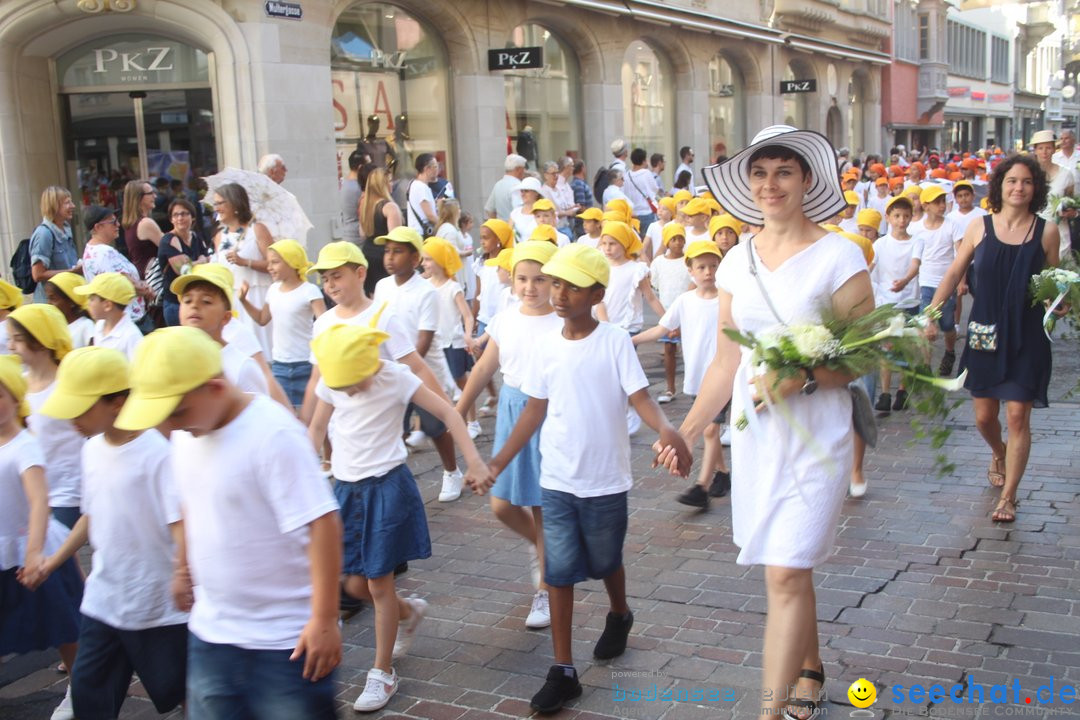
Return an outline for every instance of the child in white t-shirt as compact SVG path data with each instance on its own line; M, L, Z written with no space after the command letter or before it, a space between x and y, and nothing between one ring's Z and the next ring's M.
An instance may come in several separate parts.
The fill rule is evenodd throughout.
M309 347L312 337L313 323L326 309L321 289L306 280L311 265L303 246L295 240L283 239L270 245L267 255L267 268L273 282L266 292L266 304L258 308L248 300L249 284L242 283L239 292L239 299L245 310L259 326L264 326L272 322L272 356L271 367L274 377L284 390L293 407L298 410L303 402L304 391L310 377Z
M874 263L871 275L876 305L893 304L898 308L912 314L918 311L919 299L918 285L910 283L906 278L908 273L915 244L907 231L911 218L912 204L907 195L900 195L889 201L886 218L890 226L890 232L873 243ZM895 402L891 404L891 370L884 366L881 372L882 389L874 409L882 412L905 409L907 396L902 377L897 392Z
M462 213L459 202L452 198L443 198L438 201L438 221L435 235L449 241L457 251L461 262L460 268L454 275L457 282L461 288L466 302L471 302L475 294L475 280L472 263L473 249L472 239L460 226L465 225L463 221L469 213ZM471 215L467 220L471 227Z
M708 227L712 216L712 209L708 201L702 198L693 198L686 203L680 211L685 220L684 225L686 229L686 240L687 244L710 238Z
M669 306L658 325L633 337L634 346L654 340L676 331L681 333L684 368L683 392L692 397L697 395L706 369L716 353L718 317L718 293L715 283L716 272L722 257L720 250L711 241L699 241L687 247L685 262L696 289L680 294ZM731 479L725 460L719 434L727 409L704 430L704 452L697 482L677 498L680 503L707 509L710 497L724 497L730 491Z
M531 708L542 713L553 713L582 692L571 654L574 585L588 578L603 579L610 603L605 629L594 649L594 657L603 661L622 655L634 620L625 595L626 580L622 551L627 525L627 495L632 483L629 436L620 429L630 402L649 426L660 433L660 443L677 449L681 471L688 472L691 453L648 392L648 383L629 337L621 328L594 319L592 309L602 301L611 270L600 251L574 243L557 251L541 270L552 279L552 301L557 314L564 320L563 328L538 340L521 388L529 399L505 445L489 464L499 474L536 432L540 430L540 480L544 525L544 579L549 587L555 664L549 670L545 685L532 699Z
M720 252L723 258L734 246L740 242L740 236L743 226L741 222L733 216L727 213L713 216L709 223L709 236Z
M654 259L650 267L650 275L653 287L661 304L667 309L683 293L691 286L691 279L683 254L685 243L685 229L680 223L669 222L662 229L662 246L665 252ZM675 395L676 349L680 341L678 330L674 330L658 338L664 348L664 362L666 389L658 398L659 403L664 404L672 401ZM654 222L650 230L658 224Z
M668 224L675 221L676 205L674 198L664 197L659 200L657 211L658 220L649 225L644 241L643 256L644 260L650 264L656 258L662 256L664 252L663 231Z
M133 358L136 349L143 339L143 334L130 318L125 308L136 298L135 287L125 275L115 272L97 274L90 283L75 288L74 293L86 297L88 310L95 323L93 346L116 349L123 353L129 361Z
M159 427L170 433L171 469L179 490L184 532L174 561L173 596L180 610L189 610L186 709L191 717L217 717L222 702L237 716L265 715L265 708L290 708L298 717L336 718L336 690L333 673L343 653L338 616L342 538L339 509L303 427L290 410L260 394L246 394L222 376L221 346L197 328L180 326L159 329L145 339L130 370L131 392L114 425L125 431Z
M46 301L61 311L67 320L73 348L84 347L91 344L95 330L94 322L88 315L86 297L73 292L75 288L86 284L84 276L69 272L60 272L50 278L45 285Z
M119 350L94 346L74 350L61 361L56 390L41 409L43 414L71 424L87 439L81 458L84 482L82 497L83 514L62 546L45 560L45 574L61 569L88 540L95 549L82 600L79 648L71 681L73 707L80 717L118 717L135 672L159 713L168 713L184 701L187 654L187 613L174 607L171 586L176 547L183 541L179 498L169 462L170 444L155 428L133 433L117 429L114 424L129 394L128 362ZM99 273L91 285L104 276Z
M515 246L512 252L513 284L521 304L495 315L488 329L489 340L463 391L456 408L463 414L472 407L476 397L501 368L503 378L493 444L495 452L504 445L528 400L519 387L539 339L561 328L563 323L550 304L551 280L541 272L541 266L555 254L557 247L546 241L530 241ZM505 525L528 541L532 551L532 582L537 589L526 621L526 628L542 628L550 625L548 594L540 576L543 559L543 529L539 479L540 467L539 436L534 434L523 449L498 476L491 492L491 507L494 515Z
M642 330L643 321L643 299L660 316L664 311L649 282L650 268L636 259L642 248L641 241L627 223L609 221L604 224L599 248L610 263L610 280L601 303L597 307L597 318L604 322L609 322L633 334Z
M582 225L584 233L577 238L576 242L595 248L597 247L600 239L603 216L604 213L598 208L593 207L586 209L581 213L576 216L582 219Z
M23 295L21 290L15 286L0 279L0 352L4 353L8 352L7 347L7 325L5 321L12 311L23 304Z

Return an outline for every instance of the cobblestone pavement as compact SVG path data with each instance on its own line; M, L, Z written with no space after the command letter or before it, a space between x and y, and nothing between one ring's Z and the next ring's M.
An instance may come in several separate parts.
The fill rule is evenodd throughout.
M869 491L865 499L846 501L834 556L816 573L822 654L828 679L826 717L849 717L848 685L861 676L877 684L876 717L1027 717L1080 716L1080 705L1040 704L1039 686L1080 686L1080 405L1073 399L1033 413L1034 445L1015 525L993 524L988 517L996 498L984 476L990 457L973 426L969 401L956 411L947 451L957 470L945 479L934 476L932 451L924 444L913 444L905 412L882 420L880 445L867 456ZM602 628L607 607L601 582L587 582L577 588L573 653L586 691L559 719L592 720L607 717L654 719L749 718L757 713L765 600L761 569L736 566L727 499L696 515L673 501L685 483L649 469L652 434L646 428L633 441L635 479L626 549L630 602L637 618L627 654L607 664L591 661L591 649ZM427 599L431 607L410 655L397 664L401 689L379 718L429 718L435 720L489 720L530 716L528 699L539 688L552 659L548 633L523 628L531 595L526 546L491 517L486 498L466 496L454 503L437 503L440 477L430 448L409 458L427 503L434 555L414 564L398 586ZM54 654L37 654L0 664L0 719L47 718L64 689ZM345 624L346 653L338 674L342 717L349 717L373 655L372 611L365 610ZM990 701L992 684L1010 685L1005 704L895 703L892 685L978 683ZM1060 399L1080 374L1076 342L1056 343L1053 401ZM716 690L715 702L619 700L619 691L649 692ZM122 715L127 719L157 716L136 685ZM652 347L641 351L656 394L663 390L659 352ZM665 410L677 423L690 404L681 396ZM486 419L480 448L490 446L492 422Z

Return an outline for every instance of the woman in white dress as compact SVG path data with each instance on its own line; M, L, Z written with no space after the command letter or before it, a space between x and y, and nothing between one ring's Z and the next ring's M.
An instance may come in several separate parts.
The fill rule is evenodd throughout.
M835 153L824 135L781 125L762 130L748 148L721 165L705 168L709 188L726 210L745 223L765 226L752 240L733 247L718 269L719 315L717 353L704 378L699 396L679 431L690 446L730 400L732 417L757 412L757 427L733 433L731 447L733 466L732 509L734 540L739 547L738 564L764 564L768 609L764 641L762 715L804 719L814 715L824 686L824 671L819 654L813 569L830 555L853 456L852 406L847 386L853 377L821 367L807 368L797 376L780 380L773 371L759 376L749 362L750 353L720 332L726 327L759 334L780 324L819 323L826 317L858 317L874 309L873 293L866 263L857 245L817 225L846 206L835 171ZM786 405L785 413L766 407L764 395ZM659 461L672 468L670 449L660 448ZM813 433L813 443L805 442L800 433ZM792 684L799 699L789 699Z
M1058 197L1073 196L1076 191L1075 172L1053 162L1052 158L1055 150L1055 140L1053 132L1049 130L1042 130L1035 133L1031 139L1032 150L1040 166L1046 174L1049 184L1049 195ZM1060 223L1048 205L1040 215L1049 221L1057 224L1060 238L1060 246L1059 257L1066 258L1071 247L1069 220L1075 218L1077 213L1076 209L1064 211Z
M245 282L248 286L247 298L256 308L266 304L266 297L271 281L267 266L267 251L273 239L266 226L254 220L247 193L241 185L230 183L221 186L214 194L213 206L218 215L221 228L213 239L216 261L228 267L233 274L236 293ZM272 357L271 350L272 323L261 327L247 312L240 309L238 320L253 332L260 344L265 357Z

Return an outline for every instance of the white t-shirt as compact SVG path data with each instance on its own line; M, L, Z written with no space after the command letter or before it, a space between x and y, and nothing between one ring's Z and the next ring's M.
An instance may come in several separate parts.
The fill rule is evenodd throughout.
M542 488L570 493L578 497L595 497L628 491L632 485L629 436L625 431L627 423L628 396L649 385L629 336L623 329L602 321L588 337L578 340L567 340L559 330L537 339L531 353L533 360L520 388L528 396L549 400L540 439L541 467L540 484Z
M331 461L331 467L334 478L341 481L353 482L383 475L406 461L408 453L403 441L401 431L407 406L422 383L406 365L384 361L379 371L375 374L370 388L353 395L331 389L321 379L314 390L319 399L333 406L333 422L330 427L330 439L334 450Z
M262 345L252 330L235 318L230 318L222 330L222 338L227 346L232 346L245 356L250 357L263 351Z
M676 298L687 291L692 282L685 256L677 258L668 258L664 255L660 255L654 258L650 266L651 282L661 304L666 308L672 304Z
M858 225L856 217L842 219L838 225L841 229L858 235Z
M586 233L578 237L577 243L596 249L598 246L599 241L601 236L597 236L595 239Z
M45 469L45 458L38 440L28 431L23 430L0 448L0 571L22 566L24 562L30 511L21 476L28 468L36 466Z
M382 360L396 361L416 351L414 338L409 334L401 320L390 307L384 307L380 313L381 304L373 303L359 313L350 317L340 316L341 306L335 306L316 319L313 330L313 337L317 337L326 330L336 325L371 326L372 321L378 314L378 320L374 327L390 335L388 339L379 345L379 353ZM310 353L309 360L313 365L317 364L314 353Z
M653 212L648 202L647 198L655 200L659 191L652 173L648 166L637 170L628 171L622 190L631 203L633 215L638 217L651 214Z
M635 332L641 329L643 324L643 312L642 293L639 287L641 281L650 275L649 267L643 263L631 260L619 265L612 265L610 269L610 278L603 299L609 322L631 332Z
M426 200L433 215L436 211L436 205L433 194L428 184L418 179L414 179L410 184L408 190L408 205L406 209L407 225L423 235L423 226L421 220L427 222L422 203Z
M87 616L121 630L138 630L186 623L188 615L175 607L170 589L176 552L169 526L181 519L179 494L172 475L169 443L158 431L150 429L122 446L111 445L102 434L88 439L83 448L82 461L84 476L83 513L90 516L89 540L93 550L91 573L86 581L81 610Z
M703 240L711 240L711 237L706 229L700 232L695 231L691 226L687 225L685 226L686 232L686 246L689 246L693 242Z
M314 314L310 303L322 299L322 294L318 287L309 282L304 282L290 291L282 291L280 282L274 282L267 290L266 301L269 306L272 319L272 360L284 363L302 362L306 361L310 352Z
M292 650L311 613L312 586L308 556L309 523L338 508L303 425L284 407L264 396L256 395L242 412L226 426L199 437L180 431L172 433L171 465L181 495L188 559L195 588L195 600L188 629L204 642L231 645L254 650Z
M602 203L605 208L612 200L619 199L626 199L629 203L629 199L625 193L625 189L610 183L605 189L602 195ZM629 181L624 181L624 187L628 182Z
M664 253L663 240L663 229L665 224L657 220L649 225L645 235L644 241L645 247L651 247L652 258L660 257Z
M512 286L504 286L500 292L496 308L496 315L514 307L520 304L520 300L513 291Z
M688 395L697 395L706 369L715 356L717 343L718 311L718 296L708 299L700 297L696 290L683 293L676 298L659 321L659 325L669 330L681 329L681 344L684 363L684 373L683 392Z
M918 220L912 220L909 224L906 230L908 234L914 238L917 234L923 230L923 217Z
M456 248L462 261L462 268L455 274L455 278L462 288L466 301L471 300L475 294L475 277L473 265L470 261L473 256L464 254L473 252L473 244L471 236L460 231L460 229L451 223L443 223L437 230L436 235L450 241Z
M409 334L410 341L415 345L418 339L420 331L434 331L438 329L439 313L437 294L431 283L419 275L415 274L405 283L398 286L396 279L392 276L381 279L376 285L373 295L373 305L380 306L387 302L387 308L393 311L402 322Z
M68 420L60 420L42 415L38 411L56 388L55 381L42 391L25 393L32 413L27 417L27 426L37 439L46 460L45 469L49 492L49 507L79 507L82 487L81 454L85 439Z
M978 206L974 206L971 211L966 214L961 213L958 207L948 214L945 217L961 228L961 233L965 232L970 223L988 214L986 210Z
M882 218L878 228L879 235L885 234L888 230L888 225L886 217L886 205L892 196L878 197L875 191L868 200L867 204L868 208L876 210L881 214Z
M497 311L501 290L506 286L499 281L498 268L493 266L484 265L479 275L480 287L479 304L477 318L478 322L489 323Z
M916 243L913 239L902 241L895 239L891 234L880 237L873 245L875 260L871 275L877 305L892 304L904 309L918 307L920 300L919 279L915 278L899 292L892 292L891 287L893 282L907 275Z
M436 349L451 348L465 348L463 319L454 298L460 294L464 299L464 293L462 287L455 281L451 279L446 281L443 285L435 288L438 307L438 326L431 348Z
M228 381L246 393L269 394L269 386L265 375L256 361L232 344L223 346L221 354L222 372Z
M72 340L72 348L74 349L89 346L95 332L95 325L94 321L87 317L81 316L68 325L69 332ZM6 353L6 331L5 329L4 343L0 346Z
M940 227L934 230L923 229L913 240L917 243L911 254L920 260L919 276L918 280L921 287L936 288L942 281L955 256L955 248L963 237L964 229L947 218L944 218Z
M515 238L515 242L519 243L527 241L531 234L538 224L533 213L524 213L523 207L515 207L511 213L509 222L514 231Z
M93 342L95 346L104 347L115 349L125 354L129 362L133 361L135 350L144 338L142 333L125 312L109 334L105 332L105 320L99 320L94 325Z
M487 327L487 332L498 348L499 354L499 363L503 378L503 383L513 388L520 389L523 379L531 364L531 357L536 348L538 339L551 333L561 331L564 321L553 311L547 314L538 316L525 315L520 306L496 314Z

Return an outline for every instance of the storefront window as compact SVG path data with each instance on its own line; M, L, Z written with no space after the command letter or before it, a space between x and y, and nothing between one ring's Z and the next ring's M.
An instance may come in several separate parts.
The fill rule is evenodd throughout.
M566 155L577 157L580 153L580 122L578 113L579 77L577 62L571 51L553 34L542 26L531 24L516 27L512 33L508 47L542 47L543 68L505 71L506 130L512 149L528 160L530 169L537 169L542 162Z
M726 59L718 55L709 63L709 130L711 154L710 163L719 155L728 155L743 147L745 130L743 89L741 77L735 69Z
M445 48L437 35L424 24L396 6L379 3L367 3L354 6L342 13L334 28L331 44L331 62L335 131L340 169L353 149L365 149L376 164L385 165L397 179L414 174L413 160L419 153L434 153L442 165L440 173L450 173L453 164L450 155L450 116L448 100L448 65Z
M783 97L784 124L790 125L799 129L807 129L806 124L806 97L804 93L785 93ZM786 68L783 79L789 81L810 79L804 74L798 73L790 63Z
M623 91L625 139L631 148L643 147L650 155L657 152L664 154L670 168L678 164L674 149L674 89L671 83L672 74L666 61L662 58L644 41L638 40L631 43L624 56L621 75Z

